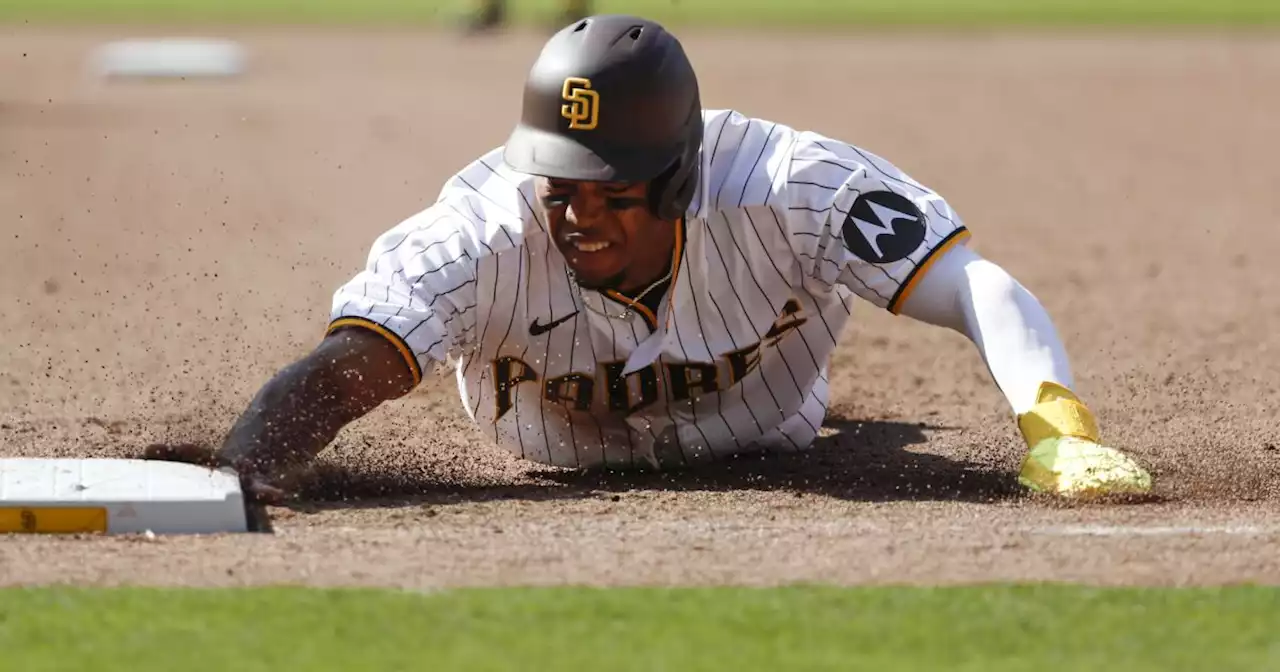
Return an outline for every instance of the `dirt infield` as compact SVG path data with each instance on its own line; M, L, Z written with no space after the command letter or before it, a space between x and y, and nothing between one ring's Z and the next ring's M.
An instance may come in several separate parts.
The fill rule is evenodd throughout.
M1280 581L1280 355L1280 156L1280 37L752 37L748 42L709 32L686 37L703 79L706 103L835 135L881 153L948 197L974 232L976 248L1005 265L1047 304L1073 356L1080 391L1099 414L1106 438L1151 465L1160 489L1154 502L1070 506L1025 496L1011 482L1021 450L1013 423L974 350L963 338L861 306L837 358L826 435L810 455L749 460L663 477L587 477L519 462L490 446L467 424L448 373L349 428L326 454L303 507L275 510L277 534L189 539L0 539L0 584L58 582L226 585L270 582L412 586L535 583L945 582L1018 578L1160 584ZM0 279L6 310L0 357L0 456L133 455L152 440L215 441L267 376L314 344L326 321L331 291L361 265L373 236L430 202L449 173L503 140L516 114L521 80L542 36L467 41L451 35L240 34L254 55L249 76L226 82L103 83L83 76L83 58L112 32L11 30L5 34L0 82Z

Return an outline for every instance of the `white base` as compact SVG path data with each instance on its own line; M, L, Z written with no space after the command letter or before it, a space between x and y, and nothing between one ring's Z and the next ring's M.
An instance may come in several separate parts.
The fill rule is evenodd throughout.
M0 458L0 532L57 532L89 525L94 531L112 534L143 533L174 534L248 532L248 522L238 478L232 474L177 462L121 459L68 459ZM56 509L81 510L73 513Z
M245 49L233 41L189 38L164 38L162 39L128 40L109 43L101 47L94 56L92 67L100 75L106 77L153 77L168 78L191 77L226 77L240 74L245 70Z

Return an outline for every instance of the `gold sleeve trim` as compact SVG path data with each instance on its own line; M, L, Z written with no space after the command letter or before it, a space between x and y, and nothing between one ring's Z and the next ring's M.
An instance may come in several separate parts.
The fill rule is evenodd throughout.
M360 327L381 335L395 346L403 358L412 373L414 387L422 381L422 373L421 368L411 349L400 336L382 325L364 318L354 317L343 317L332 321L326 331L326 335L331 334L342 327Z
M953 231L931 250L909 275L901 285L888 304L887 309L894 314L899 314L903 306L933 263L942 256L948 250L971 237L970 233L966 228L962 227Z

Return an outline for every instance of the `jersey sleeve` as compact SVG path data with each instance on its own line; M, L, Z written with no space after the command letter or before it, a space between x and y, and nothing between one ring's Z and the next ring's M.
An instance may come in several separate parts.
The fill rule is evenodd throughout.
M967 240L970 233L946 200L884 159L855 146L808 132L800 134L792 154L785 190L790 241L807 274L830 286L842 285L867 301L897 314L932 263L948 249Z
M347 327L364 328L379 334L395 345L412 371L416 386L431 361L445 362L452 349L465 347L475 328L477 240L467 221L444 204L437 204L406 220L379 236L372 245L365 267L339 288L333 295L328 333Z

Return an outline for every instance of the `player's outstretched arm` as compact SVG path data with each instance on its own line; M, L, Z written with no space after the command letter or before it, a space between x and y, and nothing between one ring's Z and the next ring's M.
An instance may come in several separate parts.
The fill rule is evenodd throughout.
M901 314L963 333L977 346L994 379L1011 406L1029 450L1018 479L1030 489L1068 495L1145 493L1151 489L1151 476L1126 455L1101 443L1097 423L1092 413L1072 391L1072 376L1067 355L1050 316L1035 296L1004 269L963 245L943 252L902 306Z
M272 483L288 476L292 470L307 464L329 445L343 427L366 414L385 401L401 397L415 386L415 377L394 343L369 329L347 328L332 332L310 353L280 370L260 390L239 417L216 452L196 445L157 445L149 447L146 456L151 459L168 459L232 468L239 476L250 499L271 504L285 498L285 492Z
M1097 424L1089 408L1073 393L1069 361L1055 327L1041 303L1004 269L964 245L970 233L961 218L946 200L883 158L856 146L813 133L803 133L794 145L788 180L777 200L784 203L789 241L806 274L829 286L839 284L864 299L891 312L958 331L973 341L1015 414L1018 428L1030 448L1018 480L1033 489L1068 495L1147 492L1151 477L1126 455L1101 444Z
M155 445L147 448L146 457L191 462L235 469L249 498L268 503L285 495L277 487L326 448L346 425L360 418L384 402L407 394L422 380L422 369L430 362L447 362L451 348L468 348L476 331L476 263L493 249L485 235L501 235L500 228L484 233L486 201L450 182L440 200L382 233L373 243L363 268L334 292L324 339L309 354L281 369L259 391L234 424L219 449L192 445ZM492 222L505 215L491 212Z
M366 329L347 328L333 331L308 355L283 369L264 385L231 429L217 455L218 463L235 468L237 472L276 476L310 461L328 445L342 428L368 413L384 402L407 394L414 386L414 377L397 348L387 338Z

